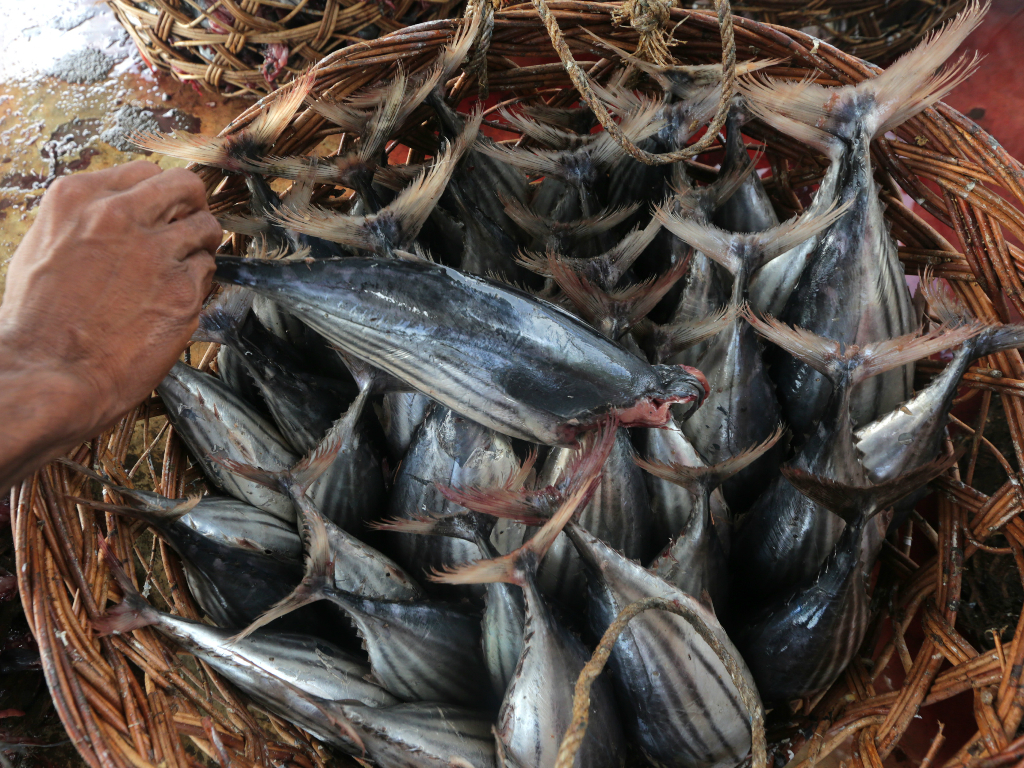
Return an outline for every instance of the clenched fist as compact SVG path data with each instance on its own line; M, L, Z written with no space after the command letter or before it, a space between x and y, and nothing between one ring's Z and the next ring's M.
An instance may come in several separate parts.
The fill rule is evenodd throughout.
M182 168L162 171L151 162L137 161L116 168L61 178L45 194L35 222L12 258L0 312L0 490L69 446L104 429L149 394L179 356L194 329L214 271L213 253L221 242L222 230L207 208L204 189L198 177Z

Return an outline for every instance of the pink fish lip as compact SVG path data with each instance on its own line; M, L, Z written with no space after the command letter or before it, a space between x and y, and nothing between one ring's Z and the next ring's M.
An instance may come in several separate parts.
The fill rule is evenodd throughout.
M674 395L663 398L650 398L642 400L629 408L618 411L616 415L620 425L626 427L662 427L667 425L672 418L671 405L693 402L698 398L694 395Z
M704 398L702 398L702 403L710 394L710 385L705 375L698 369L690 366L680 365L679 367L693 376L700 382L704 390Z

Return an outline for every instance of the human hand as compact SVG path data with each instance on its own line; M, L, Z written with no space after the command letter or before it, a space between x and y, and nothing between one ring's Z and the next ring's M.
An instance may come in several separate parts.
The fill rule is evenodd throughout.
M192 173L180 168L163 171L150 162L136 161L116 168L58 179L44 196L35 222L13 256L0 312L0 367L16 366L24 375L53 383L54 391L65 393L69 433L64 440L81 439L106 427L147 396L173 365L196 327L201 303L210 290L214 266L213 253L221 242L222 230L208 210L202 182Z

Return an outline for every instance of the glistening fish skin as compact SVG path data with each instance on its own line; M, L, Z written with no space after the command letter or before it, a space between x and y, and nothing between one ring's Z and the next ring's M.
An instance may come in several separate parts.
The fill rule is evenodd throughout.
M1024 325L993 326L977 336L964 342L942 373L935 377L930 384L905 403L871 424L866 425L855 433L856 447L869 479L876 483L886 481L935 459L945 438L949 414L962 377L972 361L980 357L1024 345Z
M643 471L633 461L634 454L627 430L621 429L616 434L615 443L604 465L602 477L592 498L579 514L578 524L629 558L646 560L650 555L651 508ZM586 579L579 557L564 532L552 544L538 570L537 583L543 594L571 614L582 614L579 597L586 591ZM555 449L550 453L537 481L538 488L555 485L575 452L567 449Z
M695 506L694 496L683 487L650 474L645 475L652 512L652 530L651 539L657 549L663 547L682 531ZM701 467L707 464L673 421L666 428L641 430L642 452L648 459L667 464L677 463L687 466ZM730 545L732 521L731 514L719 488L715 488L711 496L711 513L718 538L727 553Z
M489 675L482 656L480 616L443 603L378 600L326 589L324 595L349 616L363 640L374 676L384 687L404 701L439 701L470 706L481 706L490 699Z
M561 309L510 288L465 275L440 265L358 258L303 264L252 262L231 257L219 257L217 276L220 281L243 285L273 298L349 353L367 360L455 411L504 434L550 445L574 446L579 433L598 424L607 415L615 413L626 426L659 426L667 422L673 403L699 403L707 394L702 375L684 367L649 365L619 347Z
M862 642L867 629L869 600L867 580L883 541L868 529L868 523L902 497L914 491L955 462L956 456L931 463L882 484L855 486L838 483L796 470L786 470L787 479L802 492L847 523L832 553L820 569L815 579L783 593L751 618L749 624L734 634L755 679L761 696L771 704L782 704L801 697L812 697L828 688L847 665Z
M259 632L237 641L229 631L157 611L144 600L125 577L121 582L125 595L124 601L95 622L96 629L106 633L123 633L140 627L151 626L183 648L204 660L234 685L283 718L309 731L326 742L347 748L352 746L339 736L331 720L313 703L316 699L324 701L356 701L375 708L397 704L397 699L383 689L365 680L368 668L328 642L307 636Z
M695 766L722 768L739 764L751 748L750 718L722 662L684 619L664 612L647 611L631 621L615 645L608 663L622 704L621 710L628 733L653 763L660 766L690 768ZM702 615L705 624L742 665L742 660L713 613L701 603L621 555L576 525L566 529L588 567L590 622L593 635L600 636L623 608L641 598L660 595L684 604ZM754 681L743 666L752 688Z
M881 73L858 84L833 89L807 82L797 85L750 80L741 87L752 111L762 120L825 153L838 171L836 199L851 206L819 239L815 251L781 317L792 324L847 344L861 345L906 334L912 330L916 320L897 250L884 216L872 169L870 142L940 99L968 75L973 65L964 61L945 73L937 70L980 22L985 10L975 4ZM783 355L773 361L773 371L786 421L801 441L826 407L829 385L806 365ZM894 408L911 394L913 379L912 363L860 383L854 395L851 412L856 425L866 425Z
M495 748L490 716L477 711L443 704L422 702L379 708L342 703L340 710L361 738L369 758L383 768L493 768L495 764Z
M400 461L405 455L413 441L415 434L424 420L431 404L430 398L419 393L385 393L383 401L382 425L390 454L393 459Z
M298 459L275 427L256 413L220 380L178 361L156 389L167 407L168 417L203 469L208 479L218 488L287 522L295 522L295 511L291 500L281 492L263 486L232 472L210 457L215 454L246 464L273 471L289 469Z
M434 406L422 424L402 462L392 490L388 510L391 517L405 520L427 515L444 515L465 510L444 497L436 485L459 487L492 487L502 485L518 468L518 462L508 439L441 406ZM414 536L398 533L391 536L390 549L405 568L415 574L469 562L480 557L476 543L446 536ZM438 595L483 595L482 587L434 586Z
M230 547L247 549L275 557L280 560L300 561L302 557L302 543L294 525L285 523L278 518L246 503L229 497L203 497L199 499L171 499L153 492L119 486L110 480L87 468L66 460L59 460L64 464L109 488L123 498L130 500L131 506L123 509L135 511L139 516L169 524L174 522L187 527L204 537Z

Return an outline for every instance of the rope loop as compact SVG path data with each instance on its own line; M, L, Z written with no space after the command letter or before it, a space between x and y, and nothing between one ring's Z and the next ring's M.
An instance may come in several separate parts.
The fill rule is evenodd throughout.
M704 136L694 144L672 152L657 154L640 149L625 135L594 91L587 75L573 57L555 16L545 0L532 0L566 71L581 97L610 136L633 158L648 165L660 165L672 163L698 155L714 143L727 118L730 102L736 88L736 64L735 41L731 7L728 0L714 0L717 11L723 50L722 66L723 70L722 89L717 111Z
M490 47L494 26L494 17L495 7L500 4L500 0L474 0L467 4L464 17L471 20L477 13L482 13L482 23L478 32L473 51L464 69L468 73L477 74L478 92L480 100L486 100L489 95L487 56Z
M591 686L603 669L619 637L630 621L643 612L652 609L663 610L679 616L692 626L724 665L750 718L752 737L752 768L767 768L767 746L764 725L764 711L757 691L747 679L741 661L715 637L703 619L692 609L676 601L661 597L653 596L638 600L626 606L607 629L591 658L583 668L576 682L573 701L573 717L563 737L554 768L572 768L577 753L586 734L589 718Z

